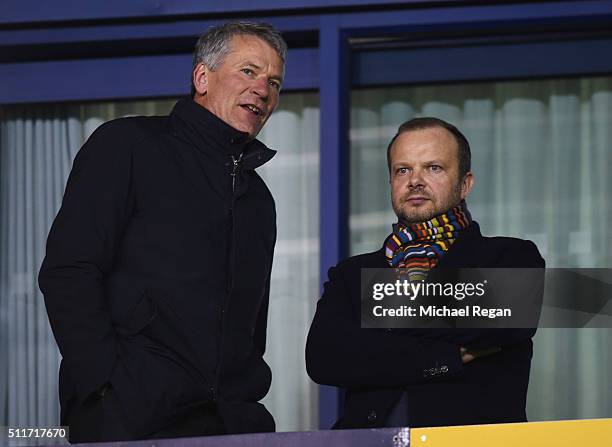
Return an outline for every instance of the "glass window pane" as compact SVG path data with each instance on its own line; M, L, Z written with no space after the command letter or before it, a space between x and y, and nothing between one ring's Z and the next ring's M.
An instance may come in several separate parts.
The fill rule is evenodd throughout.
M416 86L404 86L354 90L351 95L350 155L350 253L357 254L379 249L396 219L390 205L389 180L386 162L386 146L402 122L417 116L435 116L455 124L467 137L471 145L475 186L467 202L472 215L480 224L484 236L500 235L531 239L537 244L549 267L612 267L612 231L607 223L612 219L612 177L607 172L612 163L612 77L583 77L579 78ZM528 417L533 420L597 417L609 416L612 411L612 357L609 346L612 341L612 330L550 330L539 330L536 337L528 404Z
M271 148L278 151L275 157L259 170L275 198L276 204L278 232L273 264L268 330L268 343L266 357L273 371L272 389L263 401L275 417L278 431L316 430L318 423L318 387L307 377L304 354L306 338L313 316L319 292L319 100L318 93L293 93L283 95L279 106L259 135L259 139Z

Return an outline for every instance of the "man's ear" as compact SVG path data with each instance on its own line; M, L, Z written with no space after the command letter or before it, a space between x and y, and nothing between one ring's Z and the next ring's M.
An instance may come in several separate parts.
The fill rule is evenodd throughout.
M465 200L470 193L474 183L474 177L472 173L473 172L468 172L461 181L461 198Z
M207 81L209 69L202 63L197 64L193 71L192 75L192 79L193 85L197 95L202 96L206 94L208 87Z

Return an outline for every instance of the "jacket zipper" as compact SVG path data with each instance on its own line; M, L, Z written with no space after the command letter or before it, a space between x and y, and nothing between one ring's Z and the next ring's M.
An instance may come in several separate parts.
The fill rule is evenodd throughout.
M242 152L237 159L232 155L231 158L232 158L233 166L232 173L230 174L232 177L232 211L233 209L233 203L234 199L233 194L235 190L235 186L236 176L238 173L239 168L242 160L243 154Z
M231 157L233 165L230 175L232 178L232 193L230 211L231 227L230 248L230 260L228 270L228 283L226 289L227 292L225 301L221 309L221 322L219 344L219 351L217 369L215 376L214 384L211 390L213 401L217 401L217 394L219 385L219 381L223 358L224 323L225 319L225 312L228 300L231 295L233 284L233 274L235 247L235 219L234 208L236 177L238 174L242 160L243 154L242 152L237 159L232 155Z

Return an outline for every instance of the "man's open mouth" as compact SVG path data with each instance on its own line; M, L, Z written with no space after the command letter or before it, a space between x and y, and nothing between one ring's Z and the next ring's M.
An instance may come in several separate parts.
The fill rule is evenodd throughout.
M240 106L247 110L256 115L260 116L263 114L262 110L255 106L250 104L245 104L247 105L242 105Z

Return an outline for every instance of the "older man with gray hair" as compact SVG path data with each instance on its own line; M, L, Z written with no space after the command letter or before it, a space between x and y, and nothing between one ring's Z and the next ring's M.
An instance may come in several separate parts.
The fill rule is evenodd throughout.
M287 48L280 34L269 25L235 22L212 28L199 38L194 55L191 96L178 102L169 116L123 118L104 124L90 137L75 159L60 210L52 226L39 279L54 334L63 358L60 373L61 424L70 426L70 442L94 442L269 431L274 431L274 419L259 401L268 393L272 373L263 359L266 341L266 328L272 258L276 236L276 216L273 198L255 169L270 160L276 152L254 139L278 104Z

